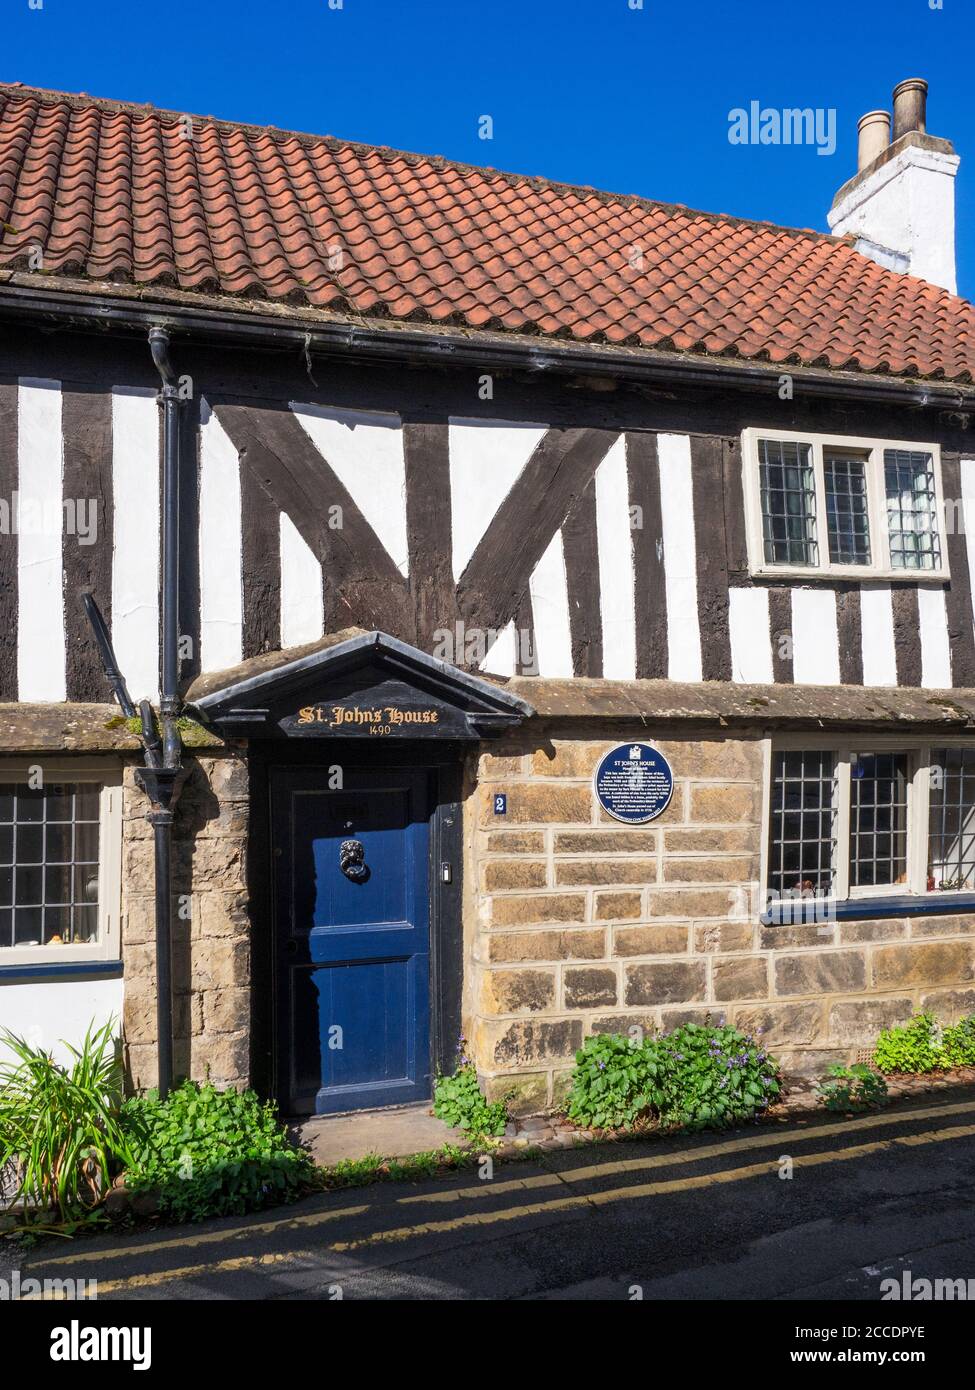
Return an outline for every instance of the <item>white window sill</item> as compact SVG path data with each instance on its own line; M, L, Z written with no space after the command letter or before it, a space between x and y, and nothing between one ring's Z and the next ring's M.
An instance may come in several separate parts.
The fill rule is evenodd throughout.
M894 583L944 585L950 581L950 574L946 567L936 570L883 570L862 566L837 566L833 567L811 566L776 565L762 567L750 570L750 577L754 580L767 581L779 579L794 579L808 581L854 580L863 583Z
M99 943L81 943L77 945L65 944L60 946L16 947L0 947L0 969L9 966L59 965L63 964L94 963L120 959L117 944L113 948Z

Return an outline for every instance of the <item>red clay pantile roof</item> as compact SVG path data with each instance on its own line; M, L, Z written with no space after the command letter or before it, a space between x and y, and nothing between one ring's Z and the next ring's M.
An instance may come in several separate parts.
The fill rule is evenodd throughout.
M308 305L329 312L646 348L961 381L975 379L975 307L933 285L877 266L841 239L575 187L322 137L293 134L94 99L0 84L0 273L31 270L31 252L41 248L44 275Z

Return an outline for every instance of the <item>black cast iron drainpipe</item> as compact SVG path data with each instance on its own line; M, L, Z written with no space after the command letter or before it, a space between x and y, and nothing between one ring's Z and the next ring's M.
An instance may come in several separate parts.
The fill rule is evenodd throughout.
M154 327L149 330L149 348L162 381L159 399L163 412L162 565L161 585L162 643L159 735L149 700L141 700L138 711L145 765L135 769L135 778L152 803L147 817L153 828L156 943L158 1087L161 1098L171 1091L174 1073L172 959L172 827L183 774L178 726L179 630L178 600L179 540L180 396L169 357L169 336L165 329ZM123 714L130 719L137 715L114 652L107 626L92 594L84 594L83 601L107 677Z
M105 673L124 716L128 719L138 718L141 724L139 735L145 758L145 767L135 769L136 779L152 798L153 807L148 817L154 827L154 871L156 890L157 964L157 1021L159 1041L159 1091L163 1096L171 1089L173 1068L171 954L171 825L179 783L164 765L164 745L157 731L150 700L143 699L136 710L119 667L104 618L93 595L85 592L83 602L101 657Z
M161 625L162 631L160 717L161 739L156 735L148 702L141 705L145 766L135 770L136 780L152 802L147 817L153 828L156 944L158 1088L162 1098L172 1089L174 1071L172 953L172 834L175 809L182 783L181 742L177 726L179 663L179 525L180 395L169 355L169 334L161 327L152 327L148 335L150 351L162 383L158 398L163 412L162 561L161 572Z

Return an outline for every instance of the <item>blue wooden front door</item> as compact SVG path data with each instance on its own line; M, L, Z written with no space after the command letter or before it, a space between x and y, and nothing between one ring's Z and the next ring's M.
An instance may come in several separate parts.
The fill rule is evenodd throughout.
M343 769L342 789L328 789L328 769L276 768L271 772L273 861L275 876L275 943L279 1100L292 1113L328 1113L424 1100L430 1096L430 984L429 793L427 773L415 770Z

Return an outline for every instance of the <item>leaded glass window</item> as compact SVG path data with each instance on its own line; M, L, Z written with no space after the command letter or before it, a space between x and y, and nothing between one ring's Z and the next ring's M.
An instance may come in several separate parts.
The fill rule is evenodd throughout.
M908 755L904 752L852 753L850 763L850 887L899 884L907 880L907 859Z
M928 892L975 888L975 748L943 748L930 750L927 882Z
M941 567L940 539L937 524L936 490L933 461L931 453L889 449L884 452L889 545L892 569L931 570Z
M815 483L811 449L807 444L790 441L763 439L759 441L761 473L761 500L765 559L767 563L816 566L819 562L819 550L817 537Z
M945 581L950 575L941 510L960 506L960 499L943 497L938 447L845 435L801 434L789 431L777 437L753 426L743 430L745 513L749 565L753 579L772 578L791 573L798 578L820 574L862 580Z
M866 466L864 458L826 451L824 455L824 468L829 554L834 564L867 565L871 563Z
M20 784L0 783L0 948L92 943L98 939L100 820L100 787L95 783L62 783L35 789Z
M834 890L837 812L835 755L828 751L810 752L778 752L773 758L770 827L769 890L773 896L784 897L795 894L807 897L826 897Z

